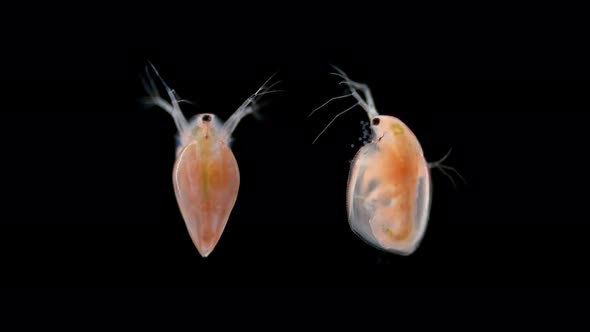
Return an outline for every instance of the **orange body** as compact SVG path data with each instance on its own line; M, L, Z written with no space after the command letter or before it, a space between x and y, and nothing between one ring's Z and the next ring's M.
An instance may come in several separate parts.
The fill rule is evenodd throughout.
M416 248L423 234L428 216L430 201L430 186L429 169L418 140L408 127L395 117L387 116L374 117L372 127L374 134L374 140L360 149L353 162L348 183L348 209L349 221L353 230L363 239L378 248L402 254L409 254Z
M173 172L173 181L176 198L190 235L201 256L207 257L215 247L226 225L233 207L237 198L240 180L238 165L231 150L224 142L209 135L207 138L203 137L195 139L181 150L176 160Z
M162 98L146 67L144 87L150 96L144 100L146 104L160 107L171 115L177 127L177 142L176 159L173 170L173 184L177 202L191 238L201 256L206 257L214 250L224 230L237 198L240 182L239 168L230 146L233 131L244 116L255 113L258 108L255 104L259 96L268 92L266 85L270 79L252 95L223 123L214 114L208 113L197 114L187 121L180 108L178 96L160 77L155 67L151 66L165 88L170 101Z
M402 255L410 255L416 250L424 234L428 221L431 198L430 164L426 161L420 144L416 137L408 127L396 117L380 115L375 105L369 86L363 83L353 81L340 69L335 66L336 72L332 74L341 78L340 84L347 86L348 94L332 98L321 106L312 111L310 115L333 100L349 97L353 97L357 102L342 112L338 113L320 134L320 136L335 119L359 105L366 112L371 124L372 140L358 151L352 163L348 179L347 198L348 220L352 230L364 241L381 250Z

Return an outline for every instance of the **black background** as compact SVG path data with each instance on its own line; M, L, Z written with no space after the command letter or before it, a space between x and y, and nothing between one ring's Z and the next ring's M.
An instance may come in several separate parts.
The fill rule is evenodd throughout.
M401 20L403 11L342 13L281 5L273 14L248 15L239 8L220 12L208 10L136 10L92 16L93 9L82 10L65 20L36 18L13 25L4 42L2 140L5 213L0 222L0 254L3 284L8 287L353 287L381 289L415 287L587 287L589 251L585 193L587 132L583 114L589 105L587 72L582 45L573 33L583 25L574 19L556 29L549 19L523 23L528 11L484 20L476 12L459 22L456 17L440 18L433 8L416 20ZM433 197L430 221L420 248L409 258L386 254L366 245L351 232L346 218L345 194L349 163L357 149L364 115L359 108L338 119L314 145L312 141L337 112L349 106L352 101L335 102L308 119L309 112L327 100L343 92L329 65L338 65L355 80L370 84L379 112L397 117L413 128L430 162L454 149L446 164L455 167L468 182L455 188L440 172L433 171ZM175 147L173 120L162 110L142 108L137 99L144 96L139 78L149 60L181 97L197 102L199 107L183 106L186 116L209 111L225 119L276 70L284 93L270 95L261 121L246 117L235 130L233 149L242 174L238 198L223 236L210 258L201 258L191 242L175 202L171 179Z

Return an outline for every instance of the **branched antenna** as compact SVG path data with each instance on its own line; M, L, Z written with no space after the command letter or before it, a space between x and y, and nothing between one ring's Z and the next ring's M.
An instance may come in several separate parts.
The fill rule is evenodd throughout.
M369 88L366 84L353 81L347 76L345 72L333 64L332 67L338 72L334 73L329 73L343 79L344 80L338 83L341 85L346 85L351 92L352 96L356 99L371 119L378 115L372 95ZM358 90L362 92L365 98L363 99L358 92Z
M268 86L267 85L271 79L275 77L278 71L270 76L257 91L244 101L240 106L228 119L224 124L224 135L223 139L229 144L231 140L231 135L241 120L243 118L249 114L256 114L259 107L257 107L258 98L262 96L267 94L279 92L283 92L285 90L270 90L282 81L277 81L273 83Z
M148 97L142 98L144 105L151 105L160 107L170 114L173 118L179 134L185 132L188 128L188 123L181 111L179 104L181 102L190 102L179 98L177 93L166 84L153 64L148 61L148 66L145 67L145 76L142 80L142 84L148 95ZM169 102L162 98L159 92L156 84L152 78L149 69L150 67L164 87L171 102Z
M356 100L355 104L343 111L337 114L317 136L312 143L313 145L318 139L338 117L357 106L361 106L366 112L370 119L379 115L376 110L370 90L366 84L356 82L349 79L345 72L333 65L332 66L336 71L329 74L337 76L343 79L343 81L339 82L340 85L345 84L349 93L341 96L333 97L312 111L308 116L309 117L322 108L334 100L343 99L348 97L352 97ZM362 91L364 98L360 95L358 91Z
M328 128L338 117L347 112L351 110L360 104L356 103L347 109L337 114L326 126L317 136L312 143L314 145L317 140Z
M328 104L332 101L334 100L341 99L352 96L352 93L344 95L335 97L334 97L330 99L323 104L312 111L308 116L309 117L310 117L318 110L322 108Z
M466 181L456 169L450 166L444 165L442 164L447 158L450 154L452 150L452 148L439 160L434 162L428 163L428 167L431 168L438 168L443 174L449 178L452 183L454 188L456 189L456 184L451 175L446 172L445 170L454 172L464 183L468 183Z

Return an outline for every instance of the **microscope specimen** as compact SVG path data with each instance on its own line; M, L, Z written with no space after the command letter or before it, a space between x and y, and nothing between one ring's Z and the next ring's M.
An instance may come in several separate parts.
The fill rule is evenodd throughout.
M430 168L439 168L446 176L445 169L457 172L453 168L441 164L449 153L439 161L431 163L426 161L422 148L417 138L404 122L393 116L379 114L368 86L351 80L343 71L335 67L337 73L331 73L343 79L340 84L345 85L349 93L331 99L311 112L310 116L316 111L335 99L352 97L357 101L354 105L336 115L317 137L314 143L336 118L360 105L370 118L371 139L359 149L352 162L348 180L347 193L347 211L349 223L352 231L369 244L383 251L405 256L412 254L418 247L425 232L429 217L432 194Z
M259 108L257 104L259 97L275 91L269 90L279 82L267 86L273 75L252 95L243 102L227 121L223 123L214 113L201 113L187 120L181 111L179 104L184 101L165 83L154 66L150 64L152 69L164 87L170 101L165 100L159 93L156 84L152 78L148 67L146 67L146 78L143 83L149 96L143 100L145 104L160 107L172 116L177 128L177 140L176 159L173 169L173 183L176 199L190 236L196 248L202 257L208 257L216 246L224 230L237 198L240 182L240 174L237 162L231 149L232 134L240 121L249 114L255 115Z

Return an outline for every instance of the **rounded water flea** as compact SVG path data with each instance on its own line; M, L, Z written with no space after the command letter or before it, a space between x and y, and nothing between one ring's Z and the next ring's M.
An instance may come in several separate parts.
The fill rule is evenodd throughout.
M341 78L340 84L345 85L348 91L346 95L354 97L356 102L353 106L338 114L333 119L316 138L320 136L337 117L357 106L361 106L370 119L371 138L358 151L352 162L348 180L347 193L347 211L349 224L353 232L366 242L381 250L401 255L410 255L417 249L424 235L429 218L432 195L430 169L434 167L451 170L455 169L441 164L442 160L435 163L427 163L421 145L412 131L399 119L393 116L381 115L377 112L369 87L365 84L350 80L342 70L335 68L338 72L333 74ZM344 97L340 96L328 101Z

